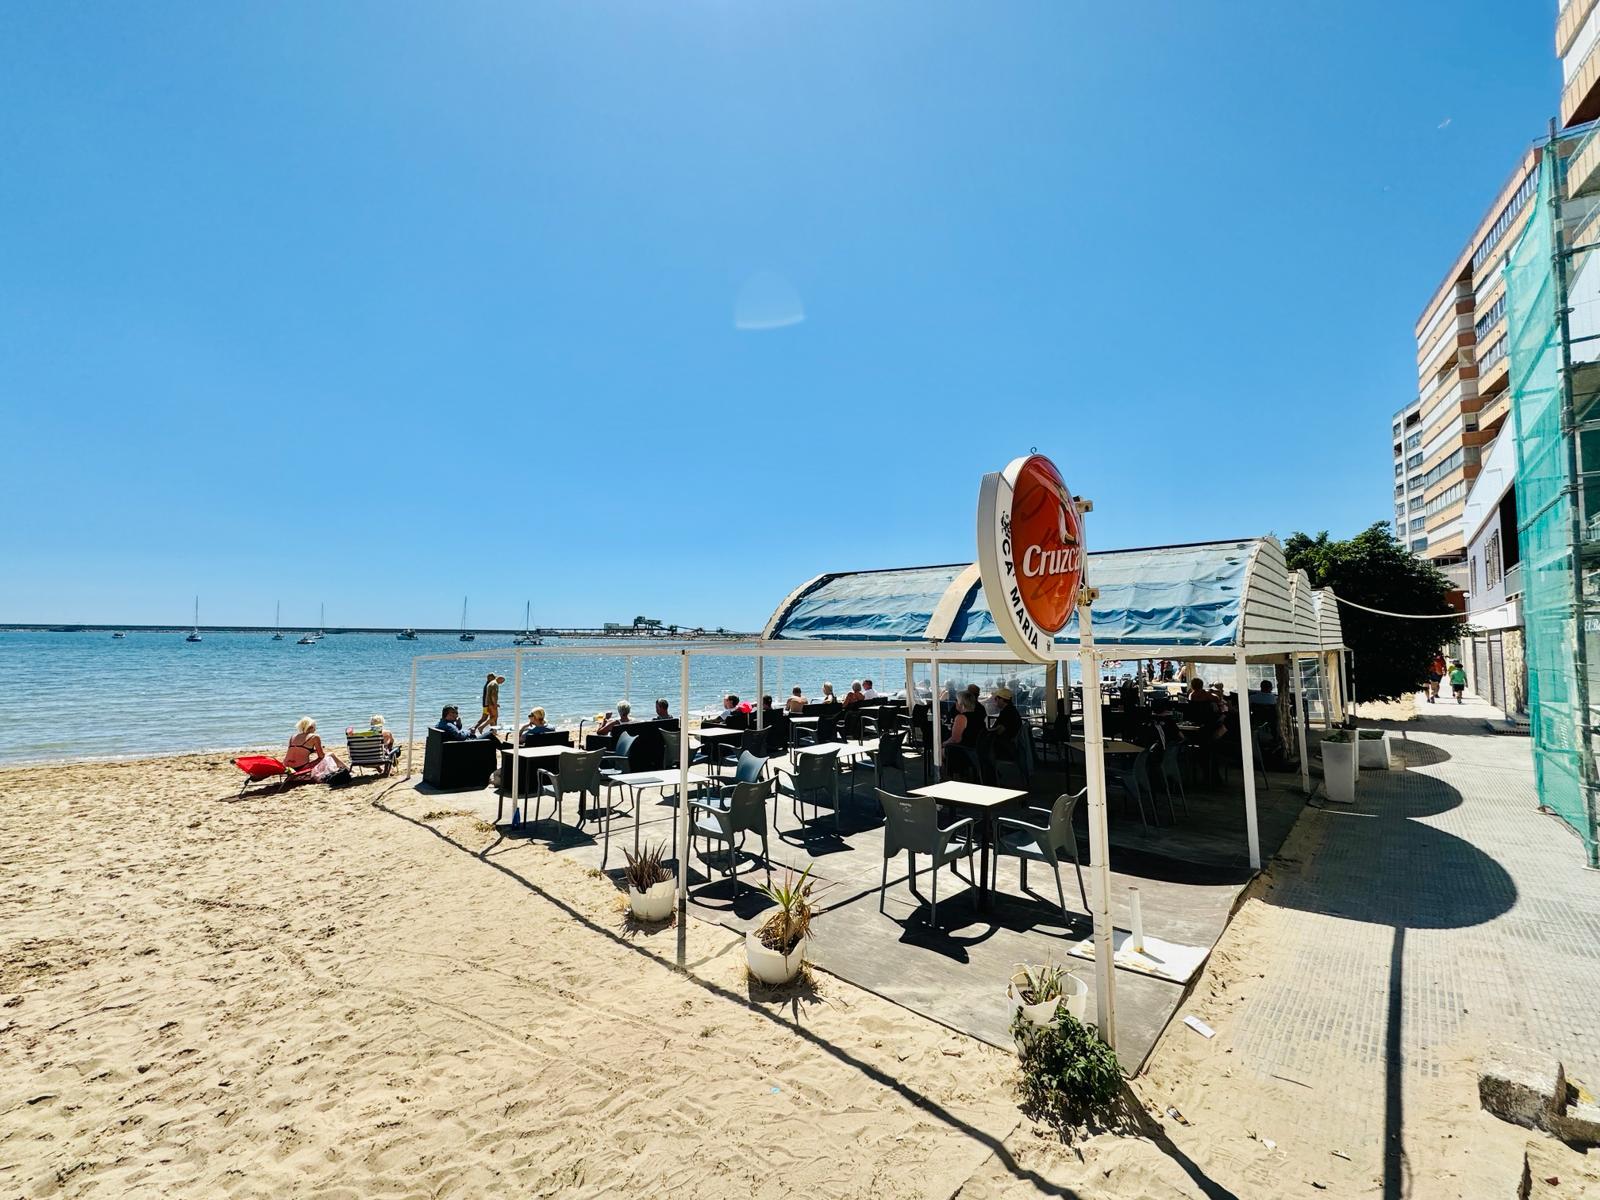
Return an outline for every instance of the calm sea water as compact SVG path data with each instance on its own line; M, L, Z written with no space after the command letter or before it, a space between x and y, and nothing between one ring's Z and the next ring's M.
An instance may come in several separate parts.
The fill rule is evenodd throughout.
M202 643L185 643L183 632L131 632L122 640L105 633L0 632L0 710L10 718L0 726L0 762L132 756L196 750L234 749L285 744L298 717L312 715L332 745L348 727L381 712L396 735L404 738L412 656L419 654L504 648L504 659L421 663L418 686L418 730L435 720L443 703L457 703L469 722L477 718L483 676L492 666L508 677L502 689L502 722L513 718L512 639L482 635L469 647L450 635L423 636L416 642L400 642L391 634L331 634L314 646L299 646L291 635L276 643L263 633L205 633ZM524 661L522 710L541 704L554 724L571 724L611 707L623 697L626 669L622 658L563 656ZM853 678L872 677L886 692L904 688L904 667L897 659L819 660L766 660L765 690L779 698L797 683L814 696L826 678L842 693ZM691 682L692 709L712 708L728 690L753 698L755 684L754 659L720 656L694 658ZM679 665L675 658L634 658L630 700L644 713L660 695L678 712ZM973 667L973 678L985 683L1001 669Z

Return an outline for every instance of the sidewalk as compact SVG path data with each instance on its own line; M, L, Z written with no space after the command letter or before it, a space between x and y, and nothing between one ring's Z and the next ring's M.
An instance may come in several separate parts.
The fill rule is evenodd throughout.
M1193 1128L1169 1131L1220 1183L1241 1193L1414 1195L1509 1194L1529 1133L1486 1117L1476 1106L1476 1063L1485 1050L1506 1042L1533 1047L1560 1058L1577 1079L1600 1084L1600 874L1584 870L1580 843L1563 825L1536 811L1528 740L1487 733L1488 704L1446 700L1417 706L1417 720L1391 724L1395 770L1363 773L1354 808L1309 808L1273 863L1261 891L1240 911L1185 1011L1194 1012L1218 1029L1209 1042L1178 1024L1162 1038L1140 1090L1155 1104L1176 1103Z

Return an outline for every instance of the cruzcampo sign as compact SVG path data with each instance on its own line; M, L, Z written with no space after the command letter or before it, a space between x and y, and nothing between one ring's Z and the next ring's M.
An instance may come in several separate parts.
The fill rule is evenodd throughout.
M986 474L981 483L977 524L978 560L981 578L994 621L1009 649L1026 661L1049 662L1055 636L1067 625L1077 601L1083 570L1083 525L1081 515L1056 466L1046 457L1035 454L1014 459L1002 472Z

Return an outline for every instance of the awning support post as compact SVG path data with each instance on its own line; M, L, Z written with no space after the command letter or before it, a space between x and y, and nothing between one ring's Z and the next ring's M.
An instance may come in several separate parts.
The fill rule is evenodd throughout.
M1238 698L1241 751L1241 767L1244 783L1249 861L1252 869L1259 870L1261 866L1257 808L1253 738L1248 707L1249 683L1245 653L1241 651L1235 655L1235 685Z
M1059 684L1060 670L1059 663L1053 661L1045 666L1045 687L1044 710L1047 721L1053 724L1059 715L1059 698L1057 693Z
M633 658L630 654L625 660L624 702L631 706L631 685Z
M1084 750L1088 809L1088 825L1093 886L1092 913L1097 1012L1096 1023L1102 1042L1115 1047L1114 932L1110 912L1109 838L1103 751L1102 711L1097 687L1091 691L1091 682L1098 680L1099 670L1094 647L1091 614L1094 590L1086 586L1081 589L1078 603L1080 671L1084 681L1083 700Z
M413 657L411 673L406 762L406 777L410 778L412 774L412 763L414 743L416 698L418 665L417 660Z
M519 648L514 654L514 671L513 735L511 759L511 781L510 786L513 815L520 804L519 776L520 772L520 734L518 724L522 710L521 691L522 669L522 652Z
M689 829L691 817L688 794L689 784L690 742L688 723L689 704L690 662L687 649L680 652L679 783L677 799L678 813L678 843L674 848L678 878L678 909L680 923L686 919ZM681 938L679 966L684 965L681 956L683 944Z
M936 657L930 657L931 690L929 744L927 752L931 757L934 781L938 782L942 776L943 755L942 750L942 719L939 682L939 664Z
M906 707L908 717L914 712L915 696L914 682L915 666L909 655L904 662Z
M1301 656L1296 654L1291 656L1291 669L1293 677L1295 710L1294 714L1298 745L1302 791L1308 797L1311 793L1309 765L1307 743L1307 724L1309 720L1309 709L1305 694L1305 687Z
M758 731L764 729L764 717L762 697L764 693L764 656L758 655L756 659L756 696L754 697L756 718L755 726Z

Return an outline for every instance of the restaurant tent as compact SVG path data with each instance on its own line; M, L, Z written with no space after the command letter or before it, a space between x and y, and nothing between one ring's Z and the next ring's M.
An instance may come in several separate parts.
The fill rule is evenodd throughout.
M1084 581L1099 591L1091 609L1093 643L1080 649L1077 613L1056 640L1055 659L1046 666L1048 704L1053 710L1061 663L1076 655L1103 662L1132 657L1232 663L1242 704L1248 688L1246 664L1321 655L1337 635L1336 605L1295 599L1309 584L1291 580L1278 542L1265 538L1088 554ZM515 658L513 713L520 713L523 661L555 657L680 657L680 716L689 714L691 659L706 656L755 658L759 694L766 658L900 658L905 662L907 707L914 703L913 669L928 663L933 694L939 693L939 664L1021 664L997 632L975 564L950 565L818 575L785 597L758 638L617 645L544 645L416 656L412 663L407 775L411 775L419 664L436 660ZM1094 913L1100 1028L1108 1039L1114 1036L1109 916L1104 828L1091 829L1092 856L1097 862ZM1246 768L1243 775L1251 867L1260 868L1254 771ZM687 911L688 821L680 822L678 910ZM1104 767L1092 752L1100 743L1097 720L1085 724L1092 782ZM690 738L680 738L680 796L688 793ZM1254 763L1249 720L1240 720L1242 763ZM517 795L520 757L513 755L511 789ZM1304 764L1304 723L1297 720ZM932 752L938 762L940 738L934 737Z
M1343 650L1335 603L1323 603L1303 572L1288 571L1280 543L1270 537L1088 553L1084 577L1099 593L1091 608L1095 658L1101 662L1135 658L1230 664L1242 704L1250 688L1246 664L1286 662L1291 665L1303 788L1310 791L1299 664L1306 657L1321 662ZM960 661L981 653L983 661L1016 662L997 629L975 564L944 565L818 575L789 594L771 616L761 636L770 653L791 653L794 644L843 644L860 654L869 643L893 641L918 648L907 655L908 673L913 662ZM1249 863L1260 868L1254 773L1244 771ZM1061 661L1077 653L1077 613L1056 639ZM1250 720L1240 720L1242 763L1255 761ZM1046 704L1054 706L1058 666L1047 666Z

